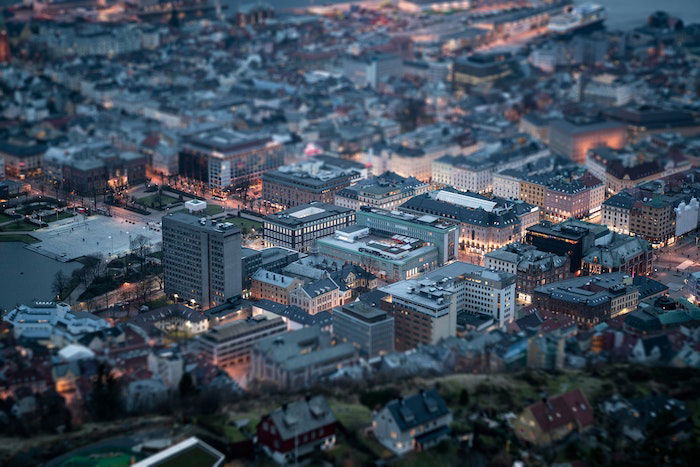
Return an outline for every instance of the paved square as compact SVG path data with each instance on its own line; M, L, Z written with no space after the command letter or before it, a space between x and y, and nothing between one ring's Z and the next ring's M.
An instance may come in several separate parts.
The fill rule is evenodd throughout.
M69 261L82 256L93 254L99 254L103 256L120 255L129 251L130 240L139 235L144 235L149 241L153 245L162 241L162 235L159 230L153 229L143 222L136 222L117 217L93 216L88 217L76 216L67 222L35 231L31 233L42 242L27 246L27 248L62 261Z

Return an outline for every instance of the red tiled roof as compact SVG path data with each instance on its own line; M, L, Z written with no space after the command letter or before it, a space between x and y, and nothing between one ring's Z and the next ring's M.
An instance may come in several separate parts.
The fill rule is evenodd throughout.
M585 428L593 424L593 414L591 406L584 395L579 389L576 389L549 399L546 401L540 401L528 407L543 432L549 432L571 423L575 423L578 428Z
M146 137L141 143L142 146L149 147L153 147L157 146L160 140L160 136L156 133L152 133Z
M539 329L540 333L547 333L566 328L575 328L576 326L575 321L571 317L559 313L555 313L543 310L537 310L541 317L542 317L543 321Z

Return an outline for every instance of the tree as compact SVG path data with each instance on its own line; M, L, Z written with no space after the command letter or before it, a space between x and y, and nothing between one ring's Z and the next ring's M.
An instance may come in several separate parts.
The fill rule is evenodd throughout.
M136 306L139 307L143 305L147 302L152 289L152 280L149 278L144 278L134 283L133 288L134 286L133 295Z
M94 253L96 254L87 255L92 264L92 271L94 278L102 277L106 272L107 268L107 264L102 254L100 253Z
M460 405L465 406L469 404L469 394L467 390L468 389L461 389L459 397L459 401Z
M183 400L188 399L196 394L197 391L195 386L191 375L189 372L185 372L181 378L178 387L180 398Z
M41 397L37 397L39 406L38 409L40 420L41 429L53 432L59 432L68 431L72 429L71 413L67 408L63 397L52 388L44 392Z
M77 276L79 283L86 287L88 287L94 278L94 267L88 264L82 267L81 269L77 270Z
M140 277L143 278L145 277L145 264L148 254L150 250L150 243L147 237L143 235L139 234L134 237L131 241L130 246L131 252L138 258L140 265Z
M99 365L90 396L90 402L89 406L92 417L97 421L111 420L121 413L121 398L119 384L112 371L103 363Z
M169 22L170 26L174 28L179 28L180 24L179 14L177 10L173 8Z
M64 272L60 270L56 272L52 285L52 291L59 300L64 298L64 294L68 286L69 280L67 276L63 273Z
M428 120L427 110L425 102L423 99L411 98L403 100L401 105L397 112L396 117L397 121L400 123L402 131L412 131L421 123Z

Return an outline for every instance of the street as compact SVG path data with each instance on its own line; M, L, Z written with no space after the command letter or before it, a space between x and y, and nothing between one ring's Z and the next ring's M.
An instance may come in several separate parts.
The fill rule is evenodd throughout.
M700 271L700 249L697 245L698 238L696 234L682 239L674 245L658 250L654 262L654 271L651 277L663 283L669 287L669 295L674 298L686 296L686 292L684 288L687 277L692 272Z

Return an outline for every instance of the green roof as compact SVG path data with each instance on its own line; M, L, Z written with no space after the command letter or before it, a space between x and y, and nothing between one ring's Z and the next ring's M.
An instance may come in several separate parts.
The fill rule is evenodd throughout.
M658 318L662 325L666 326L671 325L683 323L691 320L691 317L683 310L673 310L658 315Z
M195 446L175 454L161 462L156 464L159 467L207 467L216 465L220 459L209 451L199 446Z

